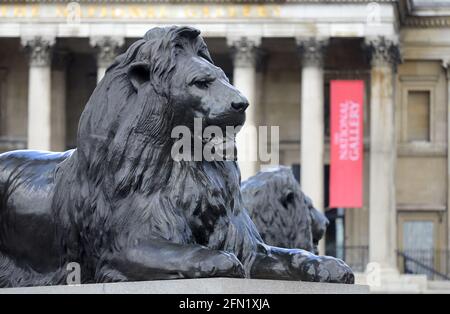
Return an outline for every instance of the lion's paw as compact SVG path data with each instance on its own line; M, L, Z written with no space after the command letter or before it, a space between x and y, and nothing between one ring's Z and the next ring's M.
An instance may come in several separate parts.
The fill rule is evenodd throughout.
M214 257L207 261L208 266L207 266L210 270L208 271L210 276L222 277L245 278L246 276L244 268L242 264L234 254L227 252L221 251L220 253L214 256Z
M354 275L350 267L346 264L342 260L331 257L325 256L313 256L308 258L300 264L301 277L303 281L318 282L338 283L349 284L354 284Z

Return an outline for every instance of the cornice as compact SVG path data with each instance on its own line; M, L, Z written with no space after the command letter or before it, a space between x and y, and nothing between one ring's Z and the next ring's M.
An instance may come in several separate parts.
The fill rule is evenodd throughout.
M407 27L426 28L441 28L450 27L450 17L414 17L408 16L403 22L402 20L402 25Z
M450 27L450 16L416 16L412 14L412 9L409 0L76 0L0 0L0 4L61 4L73 2L78 2L81 4L366 4L375 2L381 4L392 4L396 5L401 25L406 27L427 28L435 28Z
M397 4L402 26L406 27L423 28L443 28L450 27L450 16L416 16L412 14L412 10L410 0L399 0Z

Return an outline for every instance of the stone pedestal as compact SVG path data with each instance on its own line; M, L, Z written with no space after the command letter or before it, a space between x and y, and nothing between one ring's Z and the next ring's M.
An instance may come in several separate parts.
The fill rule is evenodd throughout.
M119 283L95 284L72 286L58 286L42 287L20 288L0 289L0 294L91 294L171 294L366 294L370 291L367 286L357 285L329 284L287 281L244 279L218 278L209 278L207 279L194 279L172 280Z

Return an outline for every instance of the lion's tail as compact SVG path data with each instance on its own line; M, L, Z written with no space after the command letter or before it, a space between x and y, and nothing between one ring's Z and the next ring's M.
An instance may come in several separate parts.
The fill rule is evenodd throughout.
M61 268L53 272L42 274L38 273L31 269L27 269L17 266L15 262L12 259L0 252L0 288L35 286L55 285L62 284L66 276L66 273L63 268Z

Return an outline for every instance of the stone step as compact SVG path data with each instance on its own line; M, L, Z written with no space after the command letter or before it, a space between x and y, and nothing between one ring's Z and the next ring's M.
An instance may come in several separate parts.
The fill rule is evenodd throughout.
M450 281L429 281L428 284L428 289L431 290L436 290L447 291L448 294L450 291Z

